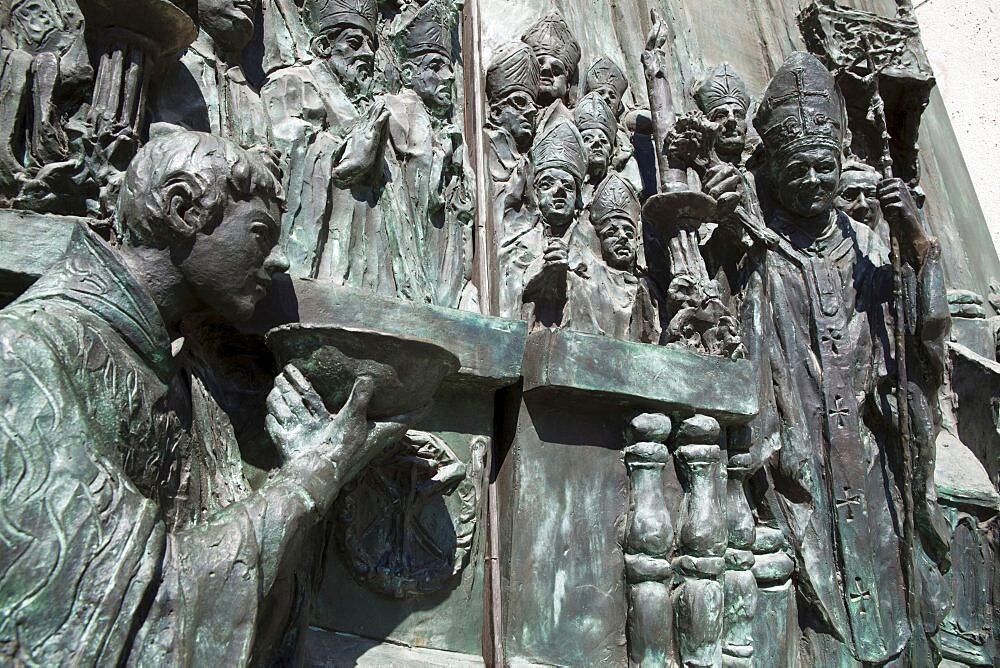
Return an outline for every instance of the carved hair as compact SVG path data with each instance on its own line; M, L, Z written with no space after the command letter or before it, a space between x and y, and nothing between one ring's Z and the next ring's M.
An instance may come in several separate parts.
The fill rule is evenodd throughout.
M168 134L154 139L141 149L131 163L124 178L116 216L116 225L119 235L127 238L132 244L163 248L202 231L211 231L221 220L225 207L230 199L245 200L257 195L283 206L283 194L279 180L262 159L224 138L204 133L185 131Z

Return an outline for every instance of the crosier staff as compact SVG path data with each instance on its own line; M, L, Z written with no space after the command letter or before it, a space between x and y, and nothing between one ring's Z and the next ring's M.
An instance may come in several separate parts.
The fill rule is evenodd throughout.
M905 300L906 296L903 285L903 263L898 225L890 225L890 253L893 272L894 310L894 340L896 352L897 382L897 414L902 464L903 530L903 559L908 583L907 592L907 607L911 628L916 632L920 627L919 599L916 595L915 581L917 576L914 554L914 536L913 457L914 444L912 436L909 403L909 381L906 354L906 338L907 330ZM867 34L862 34L860 38L865 51L868 71L860 80L869 96L869 108L878 138L878 168L884 180L896 178L894 171L890 145L891 136L888 130L884 101L879 90L878 77L886 65L879 67L875 61L875 54ZM897 52L888 49L883 51L887 55L886 64ZM883 215L889 220L889 212L883 211Z

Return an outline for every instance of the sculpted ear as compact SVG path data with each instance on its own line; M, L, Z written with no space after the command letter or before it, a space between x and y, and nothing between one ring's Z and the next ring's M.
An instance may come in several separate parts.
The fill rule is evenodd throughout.
M412 62L405 62L400 69L400 79L402 84L407 87L411 85L414 72L414 67Z
M314 37L311 43L311 49L315 55L324 58L328 58L332 51L330 40L327 35L319 35Z
M165 182L157 196L159 218L168 229L179 238L190 238L205 226L206 208L199 203L203 189L196 176L192 174L178 174Z

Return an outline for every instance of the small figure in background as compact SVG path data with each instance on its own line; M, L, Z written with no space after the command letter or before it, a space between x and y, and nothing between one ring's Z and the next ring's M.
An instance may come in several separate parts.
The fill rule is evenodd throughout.
M538 62L540 75L538 93L538 103L543 107L547 107L560 100L569 107L571 100L570 93L577 80L579 61L581 56L580 47L559 11L552 11L544 16L526 30L522 36L522 40L531 47Z
M590 209L590 219L599 240L601 256L588 263L588 272L584 275L570 272L567 276L569 281L567 316L562 325L576 331L599 334L630 341L657 344L660 338L659 294L654 284L648 279L640 265L640 246L642 237L640 221L641 209L634 187L618 174L613 172L597 187Z

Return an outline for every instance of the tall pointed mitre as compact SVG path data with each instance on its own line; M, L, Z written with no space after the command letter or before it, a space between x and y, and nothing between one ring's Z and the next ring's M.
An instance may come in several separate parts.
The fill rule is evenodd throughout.
M824 147L841 152L845 126L845 110L843 99L833 76L815 56L805 52L793 52L771 80L764 94L753 122L768 152L774 157L780 157L805 148Z
M693 93L696 103L701 111L707 114L713 109L723 104L739 104L746 112L750 104L750 99L745 82L728 62L724 62L708 70L704 78L696 85Z
M614 113L598 92L591 92L580 99L574 111L574 115L577 127L581 133L590 129L596 129L601 130L613 145L617 135L617 121Z
M404 25L401 43L404 57L409 58L430 53L438 53L450 59L452 51L452 29L455 23L455 12L452 0L429 0L418 9L412 19Z
M602 56L589 67L584 80L584 92L588 93L605 88L610 88L614 90L619 101L627 89L628 82L621 68L612 60L606 56Z
M539 65L530 46L522 42L509 42L500 46L494 54L486 73L486 88L487 98L491 100L499 99L514 92L523 92L528 94L533 100L537 98L539 75Z
M577 69L581 54L579 45L559 11L552 11L544 16L526 30L522 36L522 40L532 48L536 56L548 55L554 57L564 64L568 74L572 75Z
M574 123L572 115L561 101L557 101L548 111L546 118L536 134L536 138L531 150L531 157L535 173L552 168L559 168L569 172L579 183L584 178L587 163L585 149L582 138Z
M624 217L629 219L638 227L641 211L639 199L633 187L629 182L616 172L612 171L599 185L594 193L594 197L590 210L591 220L596 229L600 230L605 222L614 217Z
M307 21L311 30L318 34L339 26L351 26L359 28L371 35L375 34L378 14L377 0L307 0L305 6Z

